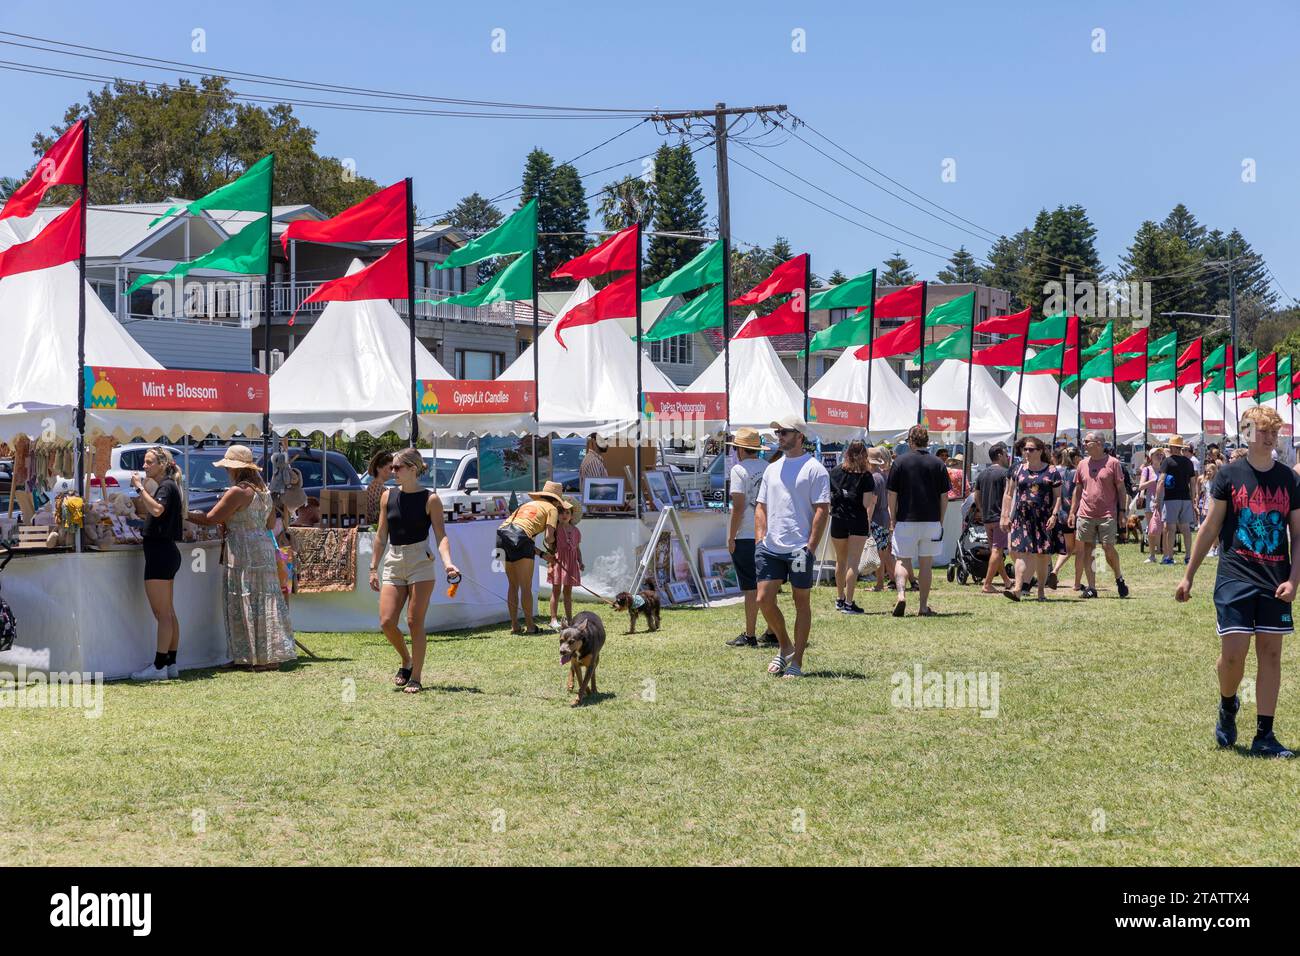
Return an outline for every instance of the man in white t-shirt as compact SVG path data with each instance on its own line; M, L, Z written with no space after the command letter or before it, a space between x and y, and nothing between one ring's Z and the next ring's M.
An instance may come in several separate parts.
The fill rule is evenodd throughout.
M786 677L803 677L801 666L811 627L811 598L816 550L829 521L830 483L827 469L804 450L804 423L792 415L771 423L782 458L765 468L755 507L755 560L759 604L770 629L776 634L780 651L767 667L770 674ZM789 580L796 612L794 641L790 639L777 599L781 585Z
M755 647L760 643L755 633L758 613L757 586L755 563L754 509L766 464L759 456L762 447L759 433L754 428L739 428L729 444L734 449L738 462L730 469L729 478L731 507L727 543L740 589L744 597L745 630L726 644L736 647ZM776 645L775 636L769 631L764 636L763 645Z

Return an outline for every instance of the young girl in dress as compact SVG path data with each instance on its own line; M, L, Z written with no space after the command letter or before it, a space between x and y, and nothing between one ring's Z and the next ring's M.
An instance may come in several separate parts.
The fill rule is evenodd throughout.
M560 511L556 537L555 556L549 563L547 579L551 587L550 609L551 615L551 627L556 630L572 622L572 592L574 585L581 585L581 572L585 570L580 551L581 533L576 526L581 519L581 506L577 501L568 498L569 509ZM565 617L563 624L557 617L558 605L562 594Z

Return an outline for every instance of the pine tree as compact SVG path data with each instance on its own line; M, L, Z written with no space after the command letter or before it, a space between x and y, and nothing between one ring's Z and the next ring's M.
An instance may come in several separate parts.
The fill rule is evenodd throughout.
M655 156L653 194L654 230L659 233L676 233L688 235L704 235L706 224L706 204L690 146L684 143L677 146L661 146ZM656 235L649 241L647 263L642 277L647 284L657 282L690 261L701 249L700 241Z
M938 281L945 283L979 283L983 281L983 270L977 265L974 256L962 245L950 258L948 266L937 274Z
M453 226L463 231L471 238L479 236L493 229L503 221L503 213L477 191L460 200L448 215L448 222ZM493 276L499 267L499 263L495 258L478 263L477 270L479 284L485 282Z
M1171 211L1159 227L1166 232L1179 237L1184 241L1189 249L1196 250L1204 240L1207 232L1206 227L1199 224L1195 217L1184 204L1179 203Z
M839 269L835 269L828 280L828 284L832 286L846 282L848 277L843 274Z
M568 164L556 167L553 158L543 150L535 148L527 157L521 186L520 208L533 198L538 197L538 248L540 284L544 290L560 287L559 281L550 279L550 273L561 264L581 254L587 247L584 235L557 235L561 233L582 233L586 231L588 211L580 179L575 168Z
M1083 282L1098 282L1102 267L1095 245L1096 230L1082 206L1075 204L1067 207L1062 204L1052 211L1040 210L1027 240L1019 298L1040 313L1045 299L1049 294L1049 283L1057 283L1063 292L1071 275L1076 286Z
M575 167L569 163L556 167L553 183L556 207L557 232L570 234L555 237L555 248L558 254L558 264L581 255L589 246L585 234L590 214L580 176Z
M1118 270L1119 278L1126 281L1150 282L1155 314L1151 316L1152 334L1158 336L1176 328L1189 339L1202 331L1209 321L1188 316L1170 317L1158 313L1178 311L1189 312L1205 311L1198 307L1201 294L1199 289L1200 277L1195 269L1203 257L1188 246L1181 229L1169 229L1150 220L1140 225L1132 243L1120 260Z
M1011 237L1002 236L993 244L987 257L989 264L983 271L983 283L993 288L1004 290L1010 293L1010 307L1013 312L1023 310L1028 304L1020 295L1026 284L1025 267L1030 231L1026 229Z
M786 261L793 257L794 254L788 239L778 235L770 251L771 257L778 263Z
M917 275L911 268L910 263L902 256L901 251L896 251L891 258L884 260L885 272L879 278L877 283L881 286L905 286L917 282Z

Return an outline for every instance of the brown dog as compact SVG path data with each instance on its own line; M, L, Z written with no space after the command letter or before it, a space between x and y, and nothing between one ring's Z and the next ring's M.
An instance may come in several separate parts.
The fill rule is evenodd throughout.
M630 620L629 633L634 634L638 615L645 614L648 631L658 631L660 623L661 602L652 584L647 588L634 595L628 592L622 592L615 596L612 607L616 610L628 611Z
M605 642L605 631L602 620L593 612L583 611L575 615L572 624L560 631L560 661L562 665L568 664L570 668L567 689L573 691L576 676L578 683L577 694L570 706L578 706L586 695L598 693L595 674L601 650Z

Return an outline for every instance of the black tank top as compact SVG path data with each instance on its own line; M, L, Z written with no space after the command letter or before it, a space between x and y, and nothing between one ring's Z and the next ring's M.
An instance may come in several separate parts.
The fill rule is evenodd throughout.
M390 543L397 545L405 545L419 543L427 539L431 526L431 520L427 513L427 503L431 492L426 488L414 493L404 493L397 487L388 490L386 515Z

